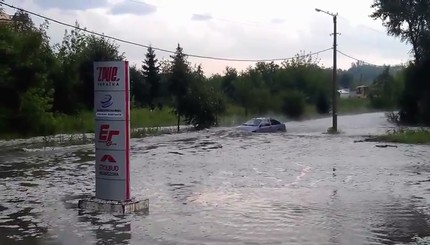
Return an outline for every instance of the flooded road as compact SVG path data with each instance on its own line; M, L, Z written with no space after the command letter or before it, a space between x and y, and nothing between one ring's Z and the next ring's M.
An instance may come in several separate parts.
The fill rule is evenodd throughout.
M78 200L94 193L94 145L86 145L52 148L16 147L2 147L0 159L0 244L246 244L413 244L413 236L430 237L430 146L395 145L398 147L380 148L369 142L353 143L370 134L384 133L391 125L387 123L383 113L339 117L339 127L343 133L337 136L322 134L331 124L331 118L287 123L287 132L276 134L253 134L237 132L234 128L217 128L206 131L132 139L131 178L132 196L138 199L149 198L150 210L148 215L135 214L124 216L85 213L77 209Z

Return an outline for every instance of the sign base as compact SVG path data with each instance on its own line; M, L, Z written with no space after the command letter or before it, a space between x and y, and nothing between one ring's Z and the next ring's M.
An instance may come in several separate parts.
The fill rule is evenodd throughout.
M94 197L83 199L78 201L78 209L83 209L92 212L103 212L121 214L127 214L137 212L141 212L147 214L149 213L149 200L147 199L140 201L136 200L124 201L111 201L99 199Z

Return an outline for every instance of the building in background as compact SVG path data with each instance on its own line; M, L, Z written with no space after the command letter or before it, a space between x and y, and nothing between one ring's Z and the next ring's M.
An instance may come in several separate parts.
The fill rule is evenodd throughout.
M0 12L0 24L6 23L10 23L12 20L12 18L13 16L3 12Z

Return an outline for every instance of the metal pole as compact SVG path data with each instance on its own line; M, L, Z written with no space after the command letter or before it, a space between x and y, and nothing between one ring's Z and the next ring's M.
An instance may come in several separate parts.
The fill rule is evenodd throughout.
M334 32L333 34L334 38L333 45L333 82L332 86L333 86L332 111L332 126L333 132L337 132L337 15L333 15L334 28Z

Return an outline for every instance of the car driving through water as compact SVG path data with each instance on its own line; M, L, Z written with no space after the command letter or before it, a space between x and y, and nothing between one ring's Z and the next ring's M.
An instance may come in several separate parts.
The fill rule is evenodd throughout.
M273 118L267 117L259 117L257 118L253 118L239 126L238 125L238 129L250 132L286 132L286 125L277 120Z

